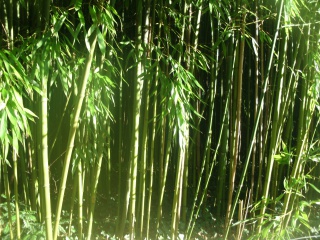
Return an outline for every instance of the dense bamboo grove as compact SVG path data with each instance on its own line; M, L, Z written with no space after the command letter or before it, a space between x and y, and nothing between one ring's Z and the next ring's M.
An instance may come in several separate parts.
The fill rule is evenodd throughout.
M287 239L320 235L319 219L320 189L319 141L320 59L320 4L318 0L195 1L159 0L88 1L84 0L59 1L0 0L1 35L0 40L0 232L1 239L68 239L124 238L137 239L179 238L218 239Z

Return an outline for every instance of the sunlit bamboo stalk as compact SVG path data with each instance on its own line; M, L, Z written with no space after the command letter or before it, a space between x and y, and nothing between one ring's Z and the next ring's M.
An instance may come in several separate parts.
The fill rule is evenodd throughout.
M250 160L253 147L253 143L256 136L262 110L265 99L266 92L269 81L270 76L269 75L272 67L275 50L275 48L278 36L278 31L279 30L277 30L274 36L272 45L271 50L271 54L269 60L266 76L263 87L262 94L260 99L259 106L252 133L250 141L249 148L247 151L246 158L241 176L241 177L238 189L236 194L234 203L232 208L230 217L229 219L231 220L234 214L236 208L236 204L239 198L240 192L242 188L249 164L249 160ZM280 4L279 12L277 22L277 29L279 29L279 28L281 21L281 16L282 14L284 1L281 1ZM226 230L225 234L225 238L227 238L230 230L231 222L229 222L228 227ZM262 221L264 220L259 220Z
M15 209L16 227L16 239L20 239L21 237L21 227L20 220L21 222L20 215L19 201L18 192L18 173L17 154L15 148L13 151L13 160L14 178L14 185L15 203Z
M295 206L295 201L298 197L296 193L300 191L300 187L299 184L295 184L291 185L291 181L300 180L301 176L304 169L304 165L303 156L306 151L306 147L308 146L308 135L310 127L311 120L313 113L314 109L314 105L307 92L309 88L310 76L310 71L308 68L306 76L300 76L300 84L299 99L301 100L299 108L298 130L296 156L290 175L288 192L285 197L283 211L285 217L280 228L284 229L287 227L293 210ZM305 29L306 42L305 40L302 45L300 50L304 52L309 52L309 46L310 26Z
M158 92L157 87L158 89L159 75L159 65L156 65L154 72L154 84L150 86L150 90L154 88L154 93L153 97L150 96L149 108L151 113L150 117L151 121L150 132L150 150L148 167L149 177L149 184L147 184L147 208L146 215L147 213L146 226L146 240L150 239L150 225L151 217L152 199L154 191L153 192L154 182L154 163L156 158L155 154L156 140L156 122L157 120L156 115L157 111L157 107L159 107L157 100L158 96ZM151 32L151 36L153 36L155 32L154 26L155 22L155 17L156 11L154 3L150 8L151 12L151 16L153 20L150 23L152 27ZM158 36L161 37L161 25L159 25L159 31ZM157 59L159 62L159 57L157 54ZM158 48L160 45L160 41L157 46Z
M43 180L43 184L44 194L45 215L46 229L46 236L48 240L52 240L52 231L51 208L50 186L49 171L49 167L48 144L48 90L47 90L49 70L49 59L39 66L41 66L40 72L42 76L42 80L41 84L42 88L41 103L41 155Z
M236 94L236 99L234 107L236 108L235 114L236 114L235 118L235 122L234 133L231 133L233 136L231 141L234 141L231 156L232 156L230 169L229 188L228 200L226 218L226 226L230 220L230 213L233 199L233 195L234 185L238 159L239 158L240 148L241 140L240 142L241 129L241 125L242 93L242 84L243 74L244 60L245 38L246 16L246 12L242 12L242 18L240 24L241 31L238 37L239 44L238 45L239 49L236 50L235 60L237 64L236 66L238 71L237 71L235 76L234 91L236 91L235 96ZM245 6L242 5L243 11L245 11Z
M138 62L136 69L135 76L133 80L133 87L132 124L132 129L130 147L130 175L129 173L130 189L129 213L130 238L134 240L135 232L136 217L137 213L136 211L137 195L136 187L137 185L137 177L138 175L137 171L138 167L139 149L141 145L139 142L139 138L140 116L141 116L140 109L142 94L144 87L144 77L142 76L145 72L144 66L142 60L142 50L141 52L143 38L142 25L142 1L139 1L137 5L136 33L137 37L135 48L136 55Z
M83 171L82 162L80 159L77 168L77 177L75 181L77 181L76 187L77 185L78 189L77 188L78 195L78 232L78 236L80 240L83 238L83 218L84 220L83 211L83 201L84 203L83 194L83 178L84 174Z
M85 95L88 80L91 68L92 61L97 41L97 33L90 47L90 51L87 57L86 62L85 69L82 78L81 86L77 101L75 110L69 134L67 147L67 151L65 155L61 181L60 183L58 199L56 212L56 216L53 239L57 239L58 235L60 218L61 214L62 206L66 185L67 176L69 171L69 167L73 150L74 142L75 137L78 126L79 117Z
M147 164L148 144L147 140L147 136L149 125L149 112L150 92L150 88L151 82L147 80L152 79L152 70L150 61L151 57L152 45L152 29L153 27L151 21L151 9L150 0L146 0L145 7L146 11L144 21L144 30L142 38L142 45L144 49L144 52L141 60L145 70L145 78L146 80L143 87L142 100L144 104L143 111L143 115L140 119L140 125L142 125L141 145L140 160L141 158L140 171L140 180L139 193L138 195L140 198L138 202L138 212L140 215L139 225L140 224L139 234L141 238L143 236L144 222L145 215L146 195L146 186Z
M11 202L10 186L9 183L8 172L7 163L5 162L7 154L8 154L9 146L7 145L8 146L3 145L1 151L2 149L2 157L4 158L1 158L1 166L3 166L3 170L4 186L6 199L6 203L8 211L8 224L10 235L10 239L14 239L13 227L12 218L12 211L10 202Z
M106 132L107 127L106 125L107 121L108 120L104 119L103 120L100 127L102 131L102 133L98 135L98 133L96 133L97 149L97 157L96 155L95 165L93 169L93 180L90 189L91 190L90 197L89 215L88 226L87 235L87 239L91 239L94 217L94 212L96 203L97 189L98 184L101 170L101 166L103 157L103 153L105 146L104 142L105 142L106 135L107 131ZM99 125L95 127L99 128ZM98 131L98 129L95 130Z
M205 197L206 197L205 192L204 190L200 195L200 190L202 178L203 174L205 170L206 163L207 162L203 161L201 169L200 177L198 182L197 189L195 195L196 196L194 200L192 208L188 225L186 233L186 239L190 239L195 226L196 220L199 215L200 209ZM217 156L217 151L215 151L215 153L212 159L212 161L209 172L209 178L206 178L205 181L204 189L207 189L211 178ZM227 117L228 111L228 102L230 98L230 89L227 95L227 100L224 109L223 115L222 122L224 122L226 117ZM223 128L221 128L217 142L217 144L216 148L219 149L221 142L223 132ZM197 206L198 197L200 197L200 200L198 205ZM208 161L208 159L205 160Z

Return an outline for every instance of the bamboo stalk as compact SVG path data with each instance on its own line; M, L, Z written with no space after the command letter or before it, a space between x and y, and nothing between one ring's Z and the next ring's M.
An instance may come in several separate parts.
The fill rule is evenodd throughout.
M203 191L200 197L200 201L199 202L197 206L197 204L198 198L200 194L200 189L203 173L205 169L206 162L204 161L202 164L200 176L198 183L196 192L195 197L192 208L188 225L187 230L186 239L190 239L195 225L196 220L199 215L200 210L205 197L206 197L205 192L206 191ZM204 190L207 189L211 178L215 163L217 156L217 152L219 151L215 151L215 153L212 159L212 161L209 172L209 178L205 178ZM224 122L228 112L228 104L230 97L230 90L227 94L227 100L224 109L223 117L222 122ZM217 142L217 144L216 148L219 149L221 143L223 131L223 128L221 128ZM195 210L196 206L197 208L196 213Z
M20 240L19 239L21 238L21 234L20 217L19 203L18 192L18 172L17 155L16 150L13 150L13 159L14 177L14 185L15 203L16 223L16 239Z
M41 63L41 67L40 71L42 75L42 80L41 85L42 83L41 107L41 146L42 174L44 194L45 217L46 227L46 236L48 240L52 240L52 231L51 208L50 188L49 171L49 167L48 144L48 94L47 87L48 83L49 67L49 62Z
M83 188L83 174L84 176L82 164L81 160L79 160L77 172L77 176L78 194L78 232L78 236L80 240L83 238L83 217L84 219L83 212Z
M12 218L11 200L10 188L8 176L8 171L7 164L4 160L6 159L8 148L6 149L4 145L2 147L3 157L5 158L1 159L3 168L4 180L4 184L6 200L8 213L8 223L10 235L10 239L14 239L13 227Z
M105 118L102 123L101 130L102 128L102 134L99 134L99 137L96 136L98 154L93 171L93 180L91 185L90 204L89 215L88 228L87 235L87 239L91 239L93 223L94 219L93 219L96 202L97 188L99 180L99 178L101 170L101 166L103 157L103 153L105 146L104 142L105 142L106 135L106 131L105 131L107 127L106 124L107 122Z
M65 155L61 181L60 183L58 199L56 213L56 219L55 223L53 239L56 240L58 236L60 218L66 185L67 176L69 171L69 167L74 144L75 135L78 128L79 117L85 95L88 80L89 76L95 49L97 41L97 33L96 33L93 41L90 47L90 51L87 57L86 62L85 69L82 78L81 86L79 95L77 100L76 105L74 112L74 117L73 117L68 139L67 150Z
M155 68L154 79L155 77L153 88L154 86L154 90L153 100L149 102L151 111L151 117L150 115L151 121L150 132L150 141L151 141L150 145L149 172L149 185L147 186L148 190L147 202L147 206L146 233L146 240L150 239L150 227L151 215L152 201L154 182L154 168L155 156L156 134L156 116L158 105L157 99L158 95L158 89L159 67L158 63ZM152 11L151 16L153 20L150 23L152 27L151 36L152 36L154 32L155 20L155 12L156 14L155 4L153 4L151 11ZM158 36L161 37L161 25L159 25L159 31ZM159 56L157 53L157 59L159 63ZM158 43L158 47L161 45ZM150 85L150 89L152 89L151 87Z
M144 223L146 199L146 185L147 163L147 136L149 113L150 91L150 84L148 80L151 78L151 65L150 60L151 56L152 44L151 40L152 38L152 27L150 19L150 10L151 12L150 0L148 0L145 4L146 11L145 15L144 24L145 29L142 38L142 45L144 48L144 52L141 60L145 68L145 74L147 81L146 80L143 87L142 100L141 100L144 104L143 111L143 115L140 119L140 125L142 125L141 146L140 159L141 157L140 172L140 183L138 196L140 196L138 207L138 213L140 213L140 222L139 220L140 227L139 232L141 238L143 235Z
M299 108L298 130L297 143L296 158L291 172L289 181L294 180L299 180L303 173L304 165L303 156L305 152L308 145L308 135L310 128L311 118L313 114L314 104L310 103L310 99L307 92L309 88L309 84L310 71L308 71L307 75L300 80L300 96L301 102ZM289 188L284 201L283 212L285 217L281 225L281 229L285 229L288 225L293 210L295 206L294 202L298 197L296 193L300 191L300 187L298 184L294 184L293 186ZM309 46L310 27L308 27L305 35L307 39L304 43L305 46L302 46L300 50L308 52Z
M74 203L76 202L72 201L71 204L69 212L70 216L69 217L69 222L68 235L71 236L72 225L73 223ZM76 194L78 189L78 185L77 178L74 178L73 183L73 187L72 191L71 198L74 199L76 198ZM81 228L80 227L78 231L81 232ZM79 239L81 239L80 237L79 235Z
M275 49L276 44L278 36L278 30L277 30L274 36L272 45L271 49L271 53L270 57L265 81L264 82L262 94L259 104L256 120L254 124L253 130L248 151L247 150L246 158L241 176L241 177L238 190L236 194L235 201L231 211L230 220L231 220L236 208L236 204L235 203L238 199L240 194L248 167L253 147L254 138L255 138L260 120L260 118L266 93L267 88L269 81L270 76L269 76L273 61L273 60ZM277 22L277 29L279 29L283 7L284 1L281 1L280 4L279 12ZM230 229L231 223L232 222L230 222L227 229L225 234L225 238L227 238ZM261 230L260 228L259 231Z
M136 189L137 183L137 174L139 147L141 146L139 142L140 111L142 92L144 85L143 77L141 75L145 72L143 64L141 60L142 55L141 51L142 45L142 1L139 1L137 5L137 12L136 29L137 39L135 49L137 56L138 62L133 83L133 99L132 124L132 128L130 148L130 173L129 177L130 185L129 218L130 232L130 239L134 239L135 233L136 213L137 193Z
M229 190L226 218L226 226L230 220L230 213L232 204L233 196L234 184L237 166L240 150L239 145L240 147L241 123L241 119L242 97L242 90L243 68L245 43L245 41L246 14L247 13L242 13L241 30L238 41L240 41L239 48L236 53L236 59L238 67L238 71L236 75L236 83L234 84L236 88L236 113L234 133L233 140L232 138L234 148L231 148L232 154L232 160L230 169ZM242 7L245 8L245 6Z

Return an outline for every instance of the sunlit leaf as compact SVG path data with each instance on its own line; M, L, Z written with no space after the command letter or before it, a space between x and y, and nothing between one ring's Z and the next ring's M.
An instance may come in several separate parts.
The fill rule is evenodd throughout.
M93 6L94 7L89 7L89 9L90 15L94 24L96 24L98 21L96 10L97 9Z
M12 145L13 149L17 152L19 151L19 145L18 138L14 129L13 128L12 135Z
M67 14L65 11L64 13L60 15L58 19L54 24L54 33L60 32L59 31L64 23L65 20L67 16Z
M82 5L82 0L74 0L73 2L75 3L73 3L75 7L76 12L77 11L79 11Z
M259 46L256 40L252 37L251 39L252 41L252 46L254 50L255 56L259 57L257 56L259 56L258 52L258 48Z
M15 105L12 104L12 102L8 102L7 109L6 107L6 112L10 122L13 126L16 126L17 124L16 115L13 109L14 109Z
M97 39L99 47L103 55L104 53L105 55L106 50L106 46L104 38L100 30L98 30L97 33Z
M0 111L0 117L1 115L0 122L0 140L3 141L4 141L4 139L7 133L7 116L6 111Z
M308 183L308 185L310 185L313 189L319 193L320 193L320 189L319 189L314 185L312 183Z
M2 101L0 101L0 111L1 111L6 107L6 103Z

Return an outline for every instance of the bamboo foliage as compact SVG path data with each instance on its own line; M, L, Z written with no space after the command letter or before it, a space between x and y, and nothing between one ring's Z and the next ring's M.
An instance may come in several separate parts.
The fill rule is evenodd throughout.
M104 238L152 239L156 238L187 239L218 237L243 239L279 236L283 238L303 236L295 230L298 222L306 235L312 233L306 213L319 198L316 172L318 168L319 92L319 3L315 1L293 0L287 1L193 1L154 1L150 0L98 1L77 0L66 2L57 0L41 2L21 1L0 1L0 145L1 149L0 160L0 237L17 239L27 236L55 239L63 237L83 239ZM39 232L29 230L25 220L32 219ZM313 194L305 192L308 187L315 190ZM209 220L211 228L205 225Z

